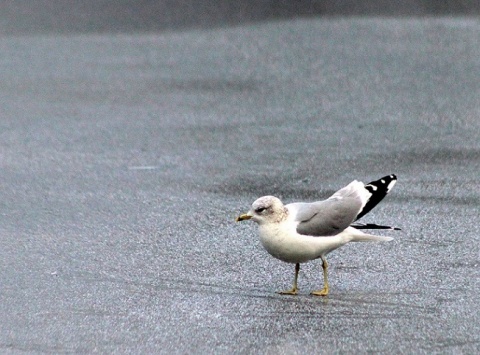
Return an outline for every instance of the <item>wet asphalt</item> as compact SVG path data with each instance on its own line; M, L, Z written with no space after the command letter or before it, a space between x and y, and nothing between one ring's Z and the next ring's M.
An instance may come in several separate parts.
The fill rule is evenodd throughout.
M0 353L260 353L264 354L339 353L476 353L480 351L479 271L480 141L480 22L474 18L331 18L296 19L157 33L4 35L0 37L0 315ZM288 202L325 198L354 179L370 181L392 172L399 177L394 190L362 221L399 226L402 232L384 232L396 239L390 243L350 244L330 254L330 295L322 299L308 295L321 284L321 264L317 261L305 264L300 272L298 296L280 296L274 292L291 286L294 267L272 258L261 247L254 224L233 222L260 195L273 194Z

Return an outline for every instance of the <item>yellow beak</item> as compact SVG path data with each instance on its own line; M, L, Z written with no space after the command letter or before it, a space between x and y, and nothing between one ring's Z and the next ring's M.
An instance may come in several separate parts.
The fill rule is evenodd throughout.
M247 214L241 214L241 215L237 217L235 221L238 222L245 220L251 219L252 217L251 215Z

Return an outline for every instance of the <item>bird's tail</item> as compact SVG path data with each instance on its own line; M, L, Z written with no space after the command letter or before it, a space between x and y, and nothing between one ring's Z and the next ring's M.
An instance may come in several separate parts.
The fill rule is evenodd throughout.
M377 242L390 241L394 239L391 237L373 235L364 233L357 229L350 227L349 226L348 230L350 233L351 241L354 242Z

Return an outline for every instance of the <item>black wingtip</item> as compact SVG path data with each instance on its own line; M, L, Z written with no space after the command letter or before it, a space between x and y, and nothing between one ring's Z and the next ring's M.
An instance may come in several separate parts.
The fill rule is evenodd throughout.
M393 230L397 230L397 231L401 230L401 228L388 226L374 224L368 223L365 224L361 223L356 223L351 225L351 227L353 227L357 229L374 229Z
M373 194L379 193L379 194L383 193L387 194L392 189L395 184L397 180L397 176L394 174L390 174L379 179L371 182L365 185L366 189Z
M390 174L379 179L371 182L365 185L366 190L372 194L369 199L363 208L358 215L356 221L362 217L370 211L388 194L395 184L397 180L397 176L394 174Z

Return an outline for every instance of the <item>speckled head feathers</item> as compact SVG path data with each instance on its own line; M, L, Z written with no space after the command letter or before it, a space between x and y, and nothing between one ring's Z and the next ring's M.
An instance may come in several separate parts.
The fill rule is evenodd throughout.
M270 223L279 222L285 218L286 218L287 212L281 200L276 197L272 196L263 196L258 199L253 203L249 214L251 214L254 221L260 224L265 223Z

